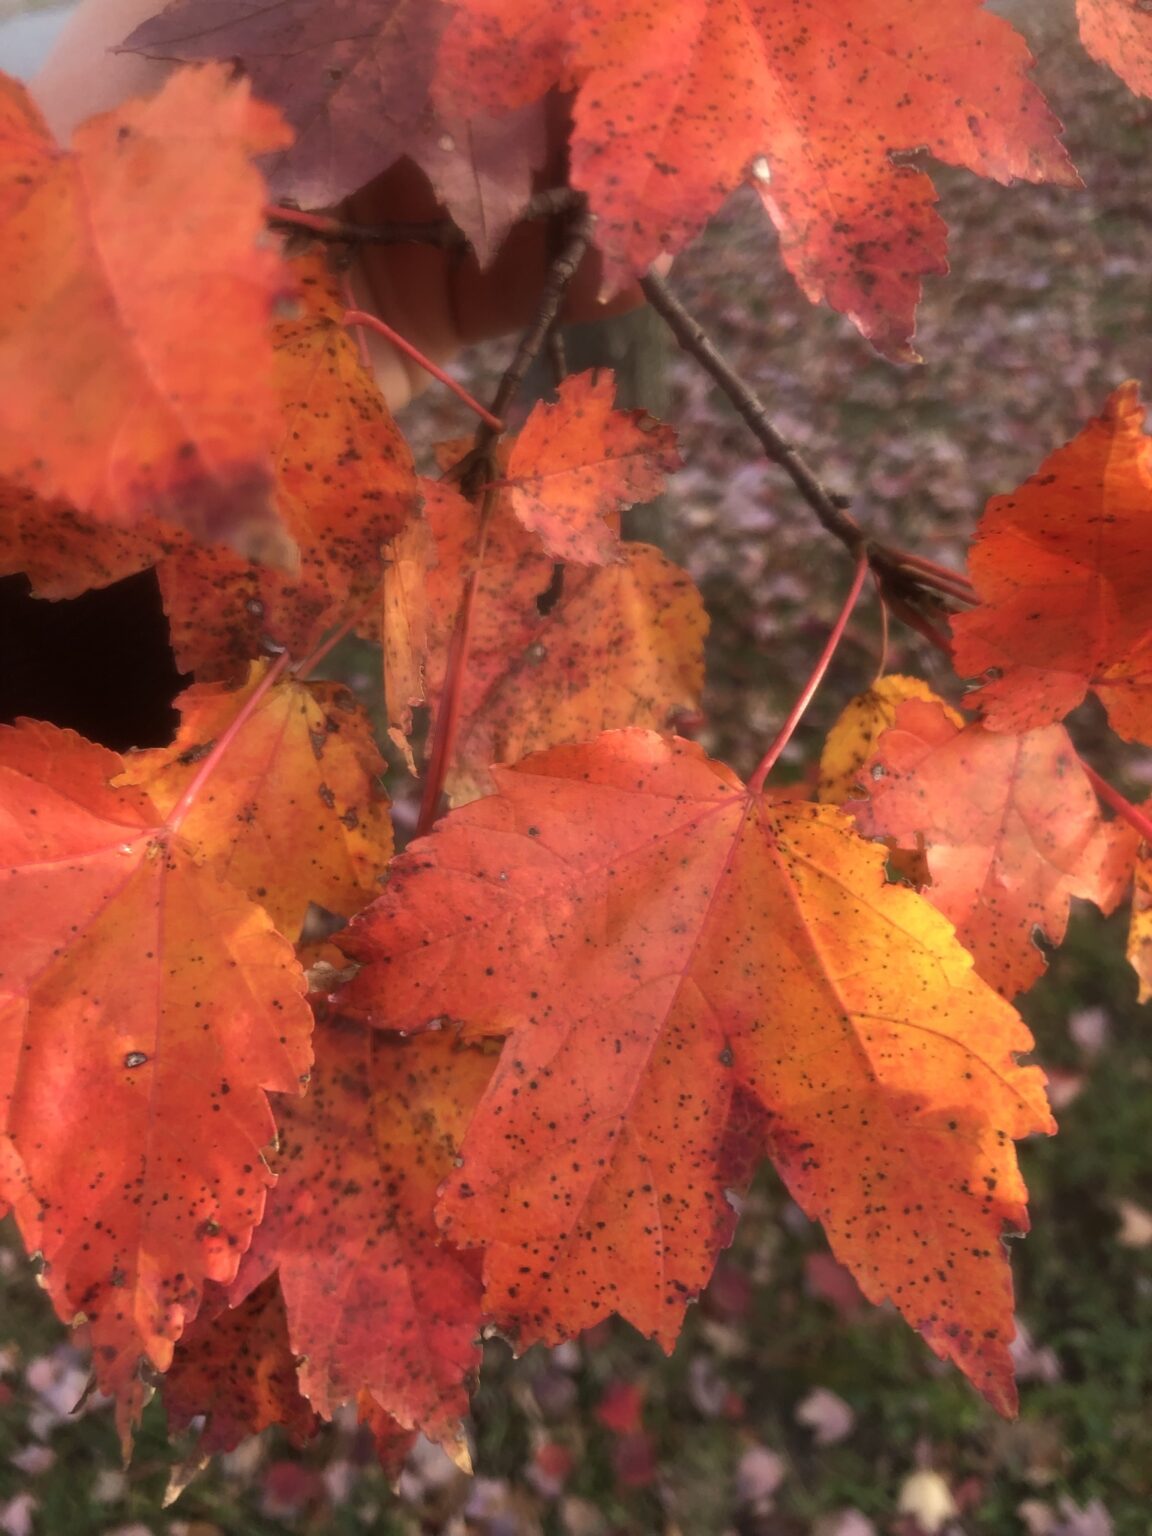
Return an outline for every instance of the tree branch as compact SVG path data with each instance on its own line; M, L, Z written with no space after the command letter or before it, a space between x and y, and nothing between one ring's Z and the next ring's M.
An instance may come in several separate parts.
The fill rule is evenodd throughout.
M304 210L281 204L266 204L263 215L272 228L306 233L323 242L346 245L417 243L444 249L463 249L469 246L468 238L450 217L424 221L404 220L387 220L372 224L362 224L329 214ZM571 188L561 187L546 190L533 196L525 206L520 217L527 222L547 219L582 206L585 200L583 194Z
M550 267L535 320L523 336L512 361L502 378L490 408L492 416L503 418L558 316L564 296L574 277L591 239L592 221L585 200L575 206L573 217L559 252Z
M541 198L553 198L561 209L571 209L573 214L557 255L550 265L535 318L523 335L512 360L501 379L489 408L489 415L502 423L530 367L554 329L564 298L590 242L593 221L585 197L566 188L558 190L565 195L561 199L554 193L541 194ZM472 450L452 473L471 500L492 478L491 449L503 431L485 421L478 430Z
M671 293L663 279L651 273L641 279L641 287L653 308L666 322L682 348L693 356L724 392L771 460L784 469L827 531L842 542L853 553L857 551L865 535L845 509L845 499L830 491L793 447L770 422L764 406L721 355L704 330Z
M355 223L330 215L304 211L281 205L269 204L264 209L265 219L274 228L309 233L313 238L330 243L359 244L378 244L419 243L446 249L463 248L468 243L462 231L449 218L431 221L388 221L370 225Z
M444 682L432 730L418 826L418 835L429 833L439 812L443 788L454 756L463 688L469 656L473 615L490 524L496 505L497 489L494 484L493 449L504 429L502 421L531 364L552 333L566 293L590 242L592 223L585 199L577 194L564 200L562 206L574 210L559 250L548 271L539 307L498 387L468 455L450 471L469 500L480 498L477 548L457 615L446 663Z
M909 605L927 589L939 598L963 602L976 601L971 588L962 576L885 544L872 541L848 511L849 499L830 490L793 445L774 427L762 402L720 353L704 329L671 292L662 278L650 272L639 283L652 307L666 323L683 350L691 354L725 394L763 448L767 457L785 471L824 529L843 544L854 557L867 545L869 563L881 584L884 598L905 618Z

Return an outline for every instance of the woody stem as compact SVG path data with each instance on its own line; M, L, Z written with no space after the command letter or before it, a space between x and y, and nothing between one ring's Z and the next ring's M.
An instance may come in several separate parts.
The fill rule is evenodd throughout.
M388 221L374 225L356 223L335 216L307 211L276 204L269 204L264 207L264 217L274 227L302 231L323 242L350 244L384 244L415 243L431 245L446 249L461 247L467 244L465 236L450 219L427 221Z
M661 316L684 351L689 353L720 388L763 448L766 457L785 472L824 528L855 555L865 533L848 510L849 498L829 489L796 447L773 424L762 401L723 356L699 322L680 304L662 278L650 271L639 283L653 309ZM927 589L954 600L973 601L967 582L946 568L873 540L870 545L870 558L888 601Z
M512 361L502 378L492 403L492 414L497 417L503 416L519 391L529 367L539 353L559 317L564 298L590 242L592 231L592 217L586 206L579 206L573 216L562 245L549 269L540 303L534 321L522 337Z

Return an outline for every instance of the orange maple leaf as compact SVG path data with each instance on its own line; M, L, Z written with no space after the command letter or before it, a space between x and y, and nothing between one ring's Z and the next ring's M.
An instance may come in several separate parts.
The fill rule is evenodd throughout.
M0 995L4 1018L0 1126L20 1160L24 1179L11 1193L27 1247L44 1255L46 1286L63 1320L86 1319L92 1331L97 1380L118 1398L118 1418L126 1438L148 1393L139 1371L142 1356L163 1372L185 1325L196 1315L206 1279L229 1283L261 1213L271 1177L261 1155L275 1132L265 1090L296 1093L310 1062L311 1021L300 966L261 908L196 863L143 793L108 784L124 767L118 755L37 721L1 733L3 879L0 885L0 925L7 936Z
M410 774L417 771L409 740L413 727L413 709L425 702L425 663L429 647L429 612L426 574L439 562L431 527L424 516L412 520L386 547L386 564L380 616L380 639L383 656L383 682L389 739L404 758Z
M298 285L299 313L272 326L273 383L281 419L272 461L276 507L299 552L299 569L290 573L241 556L223 545L200 545L171 524L145 517L128 529L110 526L62 501L46 502L31 492L0 485L0 574L26 573L37 596L69 598L156 564L178 666L205 681L243 682L250 662L274 643L300 658L381 581L384 567L382 545L405 527L419 500L411 454L341 320L344 308L337 280L322 257L313 254L293 262L290 270Z
M628 725L665 728L678 711L695 709L703 682L703 643L708 624L700 596L688 577L655 548L632 542L617 543L618 563L586 570L566 569L558 586L552 561L513 515L503 495L493 510L483 539L482 562L473 604L467 664L460 688L456 757L447 779L454 801L488 791L490 763L516 759L534 750ZM449 485L429 484L425 512L435 544L436 564L428 570L425 683L428 701L437 707L446 685L452 638L467 576L478 554L479 524L477 510ZM542 614L540 601L548 592L554 599Z
M161 563L159 575L179 666L204 681L242 681L248 662L266 651L267 641L304 657L328 630L377 587L383 574L382 545L401 531L420 503L411 452L341 320L345 308L338 281L323 256L314 254L291 263L300 292L300 313L273 326L273 383L282 419L273 453L277 506L300 552L300 570L289 574L239 557L226 548L196 547Z
M1134 883L1127 949L1127 957L1137 977L1139 986L1138 1001L1142 1004L1152 999L1152 858L1146 844L1142 843L1137 853L1134 868ZM1145 816L1152 812L1152 803L1144 805Z
M0 480L0 575L25 574L35 596L54 600L74 597L93 588L102 588L145 569L171 554L196 547L180 527L144 515L132 527L117 527L77 510L61 498L44 500L36 492Z
M287 142L280 116L219 66L179 73L150 101L131 101L77 128L71 153L56 147L21 85L0 78L0 229L5 237L0 282L0 474L46 498L59 498L100 521L130 527L155 514L207 541L226 541L245 554L290 565L296 553L275 512L270 455L280 427L268 333L273 304L291 289L286 269L264 237L264 187L250 157Z
M1077 0L1077 12L1083 45L1092 57L1109 67L1135 92L1152 97L1152 14L1144 0Z
M419 1431L401 1425L377 1403L367 1390L361 1392L357 1402L357 1418L359 1423L367 1427L374 1440L378 1462L391 1482L395 1483L403 1470L409 1454L419 1438ZM472 1467L465 1446L455 1449L455 1460L462 1471L470 1474Z
M532 0L453 0L457 14L442 39L436 98L498 112L541 95L553 85L577 89L571 150L571 182L589 195L605 260L605 290L613 291L689 241L749 172L780 235L785 261L810 299L823 299L847 314L885 354L908 359L921 276L946 270L946 230L934 209L935 193L928 175L892 156L926 146L935 158L998 180L1079 181L1056 137L1058 125L1026 73L1032 61L1023 39L976 0L860 0L857 4L814 7L806 0L779 0L748 5L732 0L688 0L671 8L661 0L584 0L541 7Z
M181 821L181 838L207 867L265 907L278 929L293 940L299 935L310 901L349 916L374 896L393 849L389 802L379 784L387 768L373 739L370 720L348 690L340 685L286 680L266 691L212 778ZM217 684L196 684L175 701L182 717L176 739L166 748L128 753L119 783L143 788L164 817L172 812L198 771L201 760L231 724L268 672L268 663L254 663L244 688L232 692Z
M999 1409L1013 1407L1011 1281L1001 1233L1026 1227L1025 1194L1010 1138L1053 1129L1039 1070L1015 1062L1032 1040L1016 1013L976 976L949 923L915 892L885 883L883 850L862 840L839 810L754 795L693 744L629 730L494 770L497 794L453 812L395 863L387 892L339 938L363 967L341 996L341 1006L381 1027L416 1031L445 1016L463 1021L463 1037L509 1036L440 1200L441 1224L452 1241L485 1247L486 1307L523 1342L563 1338L615 1310L670 1347L688 1300L700 1291L733 1227L725 1137L732 1105L743 1093L767 1116L762 1141L801 1207L824 1223L834 1250L874 1301L890 1297L939 1354L955 1360Z
M511 448L503 481L513 513L526 528L538 534L546 552L555 560L601 566L619 555L618 533L604 518L662 493L665 475L681 467L675 432L641 410L613 410L614 384L610 371L592 371L566 378L558 387L556 403L537 403Z
M1130 879L1137 834L1124 823L1103 823L1096 797L1064 727L1052 725L1019 736L993 733L977 723L965 725L938 703L911 700L898 706L893 726L883 734L865 779L871 799L849 806L865 836L894 836L905 849L925 846L931 882L924 895L954 924L961 943L972 953L980 975L1007 997L1029 988L1046 969L1041 945L1056 946L1063 942L1072 896L1091 899L1106 912L1114 909Z
M899 706L905 700L918 699L938 702L959 727L963 724L962 716L951 710L921 679L897 674L891 674L878 680L872 687L850 700L828 734L821 754L817 798L824 803L840 805L858 796L863 785L862 774L884 732L894 723Z
M256 1239L242 1266L234 1293L242 1294L278 1267L292 1346L301 1360L300 1387L318 1412L328 1419L340 1403L366 1396L404 1429L418 1428L459 1456L464 1440L460 1421L468 1406L466 1383L480 1365L481 1289L476 1265L440 1240L433 1214L437 1186L449 1171L470 1116L493 1070L494 1058L435 1033L406 1043L338 1020L317 1025L316 1061L306 1098L284 1105L280 1118L280 1151L273 1162L279 1179Z
M1103 411L1015 492L991 499L981 520L970 555L970 575L982 605L952 619L956 670L983 682L974 699L991 729L1017 732L1058 720L1082 702L1090 687L1101 697L1114 729L1127 738L1152 742L1152 549L1147 534L1152 504L1152 443L1143 431L1144 412L1137 383L1130 381L1112 393Z

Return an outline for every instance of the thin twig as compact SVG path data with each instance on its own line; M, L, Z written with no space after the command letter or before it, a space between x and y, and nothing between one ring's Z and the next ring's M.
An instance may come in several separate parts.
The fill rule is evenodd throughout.
M315 213L270 203L264 207L265 218L273 227L303 231L324 242L351 244L380 244L419 243L445 249L460 248L468 243L464 234L449 218L425 221L391 220L369 225L357 223L326 214Z
M651 272L639 282L652 307L663 318L682 348L695 358L725 394L763 448L766 456L784 470L824 528L856 555L868 536L848 511L849 499L829 489L800 453L773 425L762 402L720 353L706 332L670 291L663 279ZM927 590L953 601L974 601L967 583L952 572L875 540L868 543L870 564L882 583L885 600L899 613L901 604Z
M879 600L879 607L881 634L878 663L873 683L874 688L884 676L887 668L890 637L889 612L888 604L884 599L883 582L873 573L876 583L877 596Z
M531 365L554 326L566 294L591 239L592 221L584 197L567 195L558 207L575 209L557 255L549 267L536 316L520 342L476 434L472 450L449 474L469 499L480 502L476 555L461 600L446 660L445 679L434 722L417 829L418 835L429 833L438 815L443 787L454 756L471 640L472 620L490 525L500 486L494 471L493 447L504 430L502 418L518 392Z
M584 208L586 204L586 194L567 186L561 186L542 191L534 195L526 205L522 217L528 220L537 220L553 218L557 215Z
M952 655L952 644L948 635L935 626L914 599L888 589L884 591L885 606L897 617L927 640L934 648L951 661Z
M376 606L380 599L380 587L378 583L371 593L322 640L309 655L291 668L293 675L305 679L309 677L333 649L354 630L370 609Z
M896 568L911 582L928 586L935 592L958 603L970 606L977 606L980 600L970 582L965 578L942 567L935 571L926 570L908 558L906 552L889 550L884 546L883 554L895 557Z
M829 490L797 451L773 426L762 403L720 354L702 327L673 296L662 278L651 272L641 280L640 286L654 309L665 321L683 349L689 352L722 389L762 446L767 456L786 472L827 531L856 554L864 537L861 528L845 510L842 498Z
M522 336L512 360L501 379L491 403L490 413L493 418L503 418L520 389L529 369L556 323L567 291L580 265L591 239L592 221L585 197L575 193L576 201L569 197L562 206L574 207L575 211L559 250L548 270L541 298L534 320ZM492 448L504 429L502 424L496 429L486 421L477 431L473 447L452 472L468 499L475 499L493 479Z
M575 213L559 253L550 266L535 320L524 334L511 363L502 378L491 405L492 416L503 417L519 390L530 366L538 354L558 315L566 292L574 277L591 239L592 219L586 205L581 205Z
M547 334L545 345L552 377L553 388L557 390L568 376L568 369L565 343L560 325L555 321Z
M357 326L354 331L356 346L361 365L370 376L373 372L373 364L364 326ZM341 295L348 313L359 307L349 267L345 266L344 270L340 273Z
M970 595L970 600L974 602L978 601L975 589L969 580L960 572L912 552L905 551L901 553L902 563L917 571L946 579L966 589Z
M386 245L405 243L421 244L447 250L466 248L470 243L465 233L449 218L430 220L387 220L371 224L364 224L329 214L308 211L281 204L266 204L264 210L265 219L273 228L306 232L323 242L352 245L363 244ZM561 187L546 190L533 196L525 206L521 215L522 220L536 221L551 218L582 204L585 196L572 188Z

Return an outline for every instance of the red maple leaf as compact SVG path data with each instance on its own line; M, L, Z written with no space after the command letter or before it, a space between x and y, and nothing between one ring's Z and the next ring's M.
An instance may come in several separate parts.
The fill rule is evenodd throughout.
M553 562L514 516L505 494L498 497L481 542L479 511L447 483L427 483L425 516L433 545L423 553L428 567L420 574L427 611L419 616L421 696L437 707L447 686L452 642L465 584L476 559L482 560L472 604L468 661L460 684L457 753L447 781L453 799L469 798L490 788L490 763L516 760L534 750L631 724L663 729L677 711L695 708L703 680L703 642L708 623L698 593L684 573L651 545L617 541L618 558L612 565L566 570L558 583ZM386 669L391 719L402 726L412 696L416 657L400 643L412 639L413 604L398 605L384 639L401 694L395 695ZM542 614L539 601L550 591L556 599Z
M724 1190L737 1179L725 1133L735 1095L745 1092L767 1117L763 1141L797 1201L825 1224L833 1247L874 1301L890 1296L939 1353L956 1361L999 1408L1011 1409L1011 1285L1000 1233L1026 1226L1025 1195L1009 1138L1052 1128L1039 1072L1014 1062L1031 1041L1015 1012L976 977L949 924L914 892L885 884L883 850L862 841L838 810L799 803L772 805L686 743L626 730L494 770L497 793L451 814L395 863L387 891L340 939L362 966L340 1003L381 1027L415 1031L446 1015L462 1021L465 1038L499 1034L509 1037L440 1199L441 1224L452 1241L485 1247L486 1307L523 1342L564 1337L616 1310L670 1348L687 1302L702 1289L735 1221Z
M299 1390L295 1356L290 1347L283 1297L274 1275L234 1307L228 1307L225 1295L213 1286L213 1298L178 1344L163 1384L163 1397L170 1430L185 1429L199 1415L206 1420L197 1448L204 1456L232 1450L246 1437L273 1425L283 1425L297 1442L308 1440L318 1426L319 1419Z
M743 4L735 0L688 0L671 8L657 0L584 0L541 7L532 0L453 0L457 15L442 37L436 99L495 112L529 101L553 86L576 89L570 179L591 198L610 293L687 243L749 172L778 230L785 260L807 295L842 310L887 355L908 359L921 276L946 270L946 233L928 175L893 156L926 147L935 158L1005 182L1016 178L1078 183L1056 136L1057 124L1026 74L1031 60L1022 38L975 0L871 0L816 7L806 0Z
M871 800L849 806L866 836L893 836L904 849L925 848L931 881L925 897L955 924L959 940L973 954L979 974L1007 997L1026 989L1045 971L1041 944L1055 947L1063 941L1072 896L1088 898L1108 912L1118 903L1130 878L1137 834L1124 823L1103 823L1093 789L1064 727L1050 726L1018 736L992 733L978 723L961 726L939 704L914 700L898 705L894 725L883 734L865 778Z
M429 96L439 37L448 14L438 0L355 0L334 5L324 0L177 0L136 29L123 46L151 57L176 60L240 59L258 94L279 106L297 132L294 142L271 160L268 170L272 192L308 207L329 206L354 192L405 156L419 164L485 265L531 196L533 173L546 157L544 114L537 104L528 104L511 114L465 113L451 101L434 113Z
M512 511L524 527L538 534L546 552L555 560L600 566L619 554L618 532L604 520L628 507L662 494L665 474L682 467L674 431L642 411L613 410L614 386L610 371L593 371L570 377L559 384L556 403L537 403L511 448L502 484L507 488Z
M281 1149L275 1161L278 1183L235 1290L242 1295L277 1268L286 1305L289 1337L301 1361L300 1386L316 1410L328 1419L340 1403L366 1396L403 1428L419 1428L457 1453L464 1443L460 1421L467 1409L466 1383L479 1367L480 1285L471 1260L440 1241L433 1215L436 1186L449 1171L471 1112L491 1074L493 1059L439 1034L405 1042L338 1021L318 1024L315 1065L305 1099L285 1104L280 1116Z
M299 568L289 572L248 558L223 545L200 545L174 526L147 516L130 528L113 528L63 501L45 502L31 492L0 486L0 573L26 572L38 597L70 597L153 565L157 568L178 667L205 681L243 682L250 662L275 644L302 658L351 607L366 600L383 576L382 544L401 530L419 502L412 456L341 320L344 310L338 279L324 258L312 253L291 263L299 297L295 313L271 327L273 386L280 418L271 463L276 508L299 553Z
M273 391L269 324L275 300L291 291L287 272L264 236L265 189L250 157L288 141L280 116L218 67L179 74L153 100L129 102L77 128L71 151L59 150L21 86L0 81L0 218L5 252L0 271L0 376L20 383L0 394L0 474L46 498L58 498L101 521L130 527L157 514L199 538L228 542L243 553L291 564L295 548L279 522L273 499L271 457L281 420Z
M982 603L953 619L954 662L959 672L982 681L976 699L990 728L1016 732L1058 720L1082 702L1090 687L1102 698L1114 728L1124 737L1152 741L1152 548L1146 535L1152 496L1152 442L1143 431L1144 412L1137 384L1131 381L1112 393L1101 416L1093 419L1015 492L991 499L978 527L970 556L970 576Z
M2 980L4 1054L0 1071L0 1131L20 1160L15 1186L0 1193L14 1202L27 1247L45 1255L45 1284L62 1319L84 1315L92 1331L97 1380L118 1398L118 1418L126 1436L148 1394L139 1371L142 1357L163 1372L185 1326L198 1312L205 1280L229 1283L261 1214L271 1177L261 1155L275 1132L265 1090L296 1093L309 1066L311 1022L300 965L261 909L196 862L139 790L108 787L124 765L117 755L43 723L27 722L1 732L0 921L8 940Z
M1144 0L1077 0L1077 13L1084 46L1093 58L1113 69L1133 91L1152 97L1152 14Z

